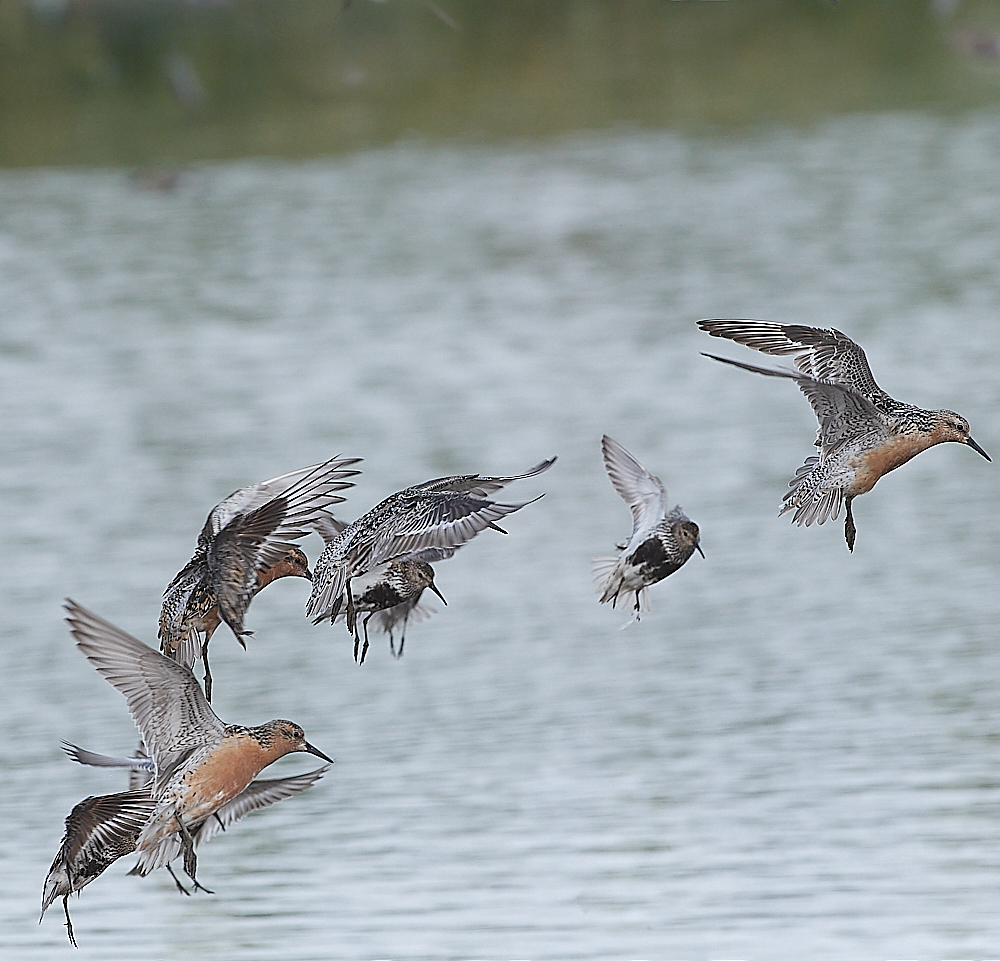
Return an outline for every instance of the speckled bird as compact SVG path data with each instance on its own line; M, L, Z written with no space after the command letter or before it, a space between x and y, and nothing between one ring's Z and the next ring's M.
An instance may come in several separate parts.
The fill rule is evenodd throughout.
M363 663L369 646L368 627L370 621L377 615L376 629L390 634L390 650L396 658L402 656L407 622L419 603L425 589L429 589L447 605L447 601L434 583L434 569L425 557L435 560L444 559L454 553L454 549L430 549L379 566L352 581L353 604L356 614L365 614L362 624L364 638L358 663ZM395 647L393 630L402 621L402 631L398 653ZM346 611L341 611L336 620L346 620Z
M44 883L40 921L55 898L62 897L68 938L73 947L77 946L68 908L70 894L78 894L117 860L134 852L141 832L158 806L148 787L113 794L88 797L75 806L66 820L64 837ZM196 846L228 828L247 814L302 792L314 784L326 770L326 766L306 774L274 780L256 780L209 818L190 828L192 843ZM152 760L147 758L110 758L70 746L69 755L82 763L103 766L125 767L152 776L155 772ZM174 875L174 880L181 892L189 893Z
M854 498L870 491L881 477L930 447L947 442L964 443L988 460L992 460L972 437L967 420L951 410L927 410L894 400L876 384L863 349L841 331L744 319L715 319L698 321L700 328L713 336L728 339L770 355L792 355L796 370L766 368L711 354L704 354L712 359L763 375L792 379L808 399L819 422L815 444L820 454L808 457L792 478L779 515L793 510L793 523L807 526L838 518L842 503L846 506L845 538L852 553L857 535L851 507Z
M611 602L614 608L621 593L634 592L635 599L633 620L638 620L641 613L651 609L647 588L679 570L696 550L703 556L698 525L691 521L679 505L666 512L667 492L660 479L648 472L623 446L607 435L602 436L603 460L612 485L628 506L633 516L633 531L616 556L594 558L592 568L601 603Z
M215 714L190 669L170 659L70 600L66 602L69 626L79 648L101 675L125 696L129 712L154 763L156 773L149 789L156 806L137 837L138 863L131 873L144 876L183 854L185 872L198 887L192 831L240 795L262 769L290 752L306 752L332 763L331 759L307 742L301 726L286 720L273 720L255 727L226 724Z
M200 657L204 661L206 698L212 699L212 679L208 659L208 646L215 629L224 620L245 649L244 616L254 596L274 579L286 576L311 577L306 556L292 541L304 536L330 516L324 508L346 499L334 493L351 487L359 471L346 469L361 459L340 457L237 490L211 511L200 534L194 556L167 587L161 609L158 631L162 653L191 668Z
M393 494L333 537L326 533L328 545L314 567L312 592L305 613L316 623L326 620L335 622L343 609L348 630L355 637L355 656L357 660L360 641L357 625L358 603L351 581L372 573L374 580L365 589L371 596L369 614L404 603L433 584L433 569L428 570L431 562L447 558L486 527L505 533L495 522L534 501L506 504L488 500L488 495L515 481L540 474L555 463L556 457L541 462L523 474L506 477L486 477L476 474L437 478ZM391 562L412 561L415 566L395 569L396 586L389 584ZM368 645L366 636L359 661L363 661Z

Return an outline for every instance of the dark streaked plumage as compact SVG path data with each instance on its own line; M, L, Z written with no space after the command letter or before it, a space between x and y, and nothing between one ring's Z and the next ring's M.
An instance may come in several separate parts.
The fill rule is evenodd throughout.
M262 769L289 752L307 752L328 761L332 760L306 741L301 727L288 720L273 720L257 727L224 724L215 714L189 668L175 662L73 602L67 601L68 623L79 648L102 676L125 696L130 713L155 765L155 776L149 790L157 805L137 838L138 862L132 873L145 875L183 854L185 871L196 884L196 859L191 831L241 794Z
M616 557L594 558L593 571L602 604L611 601L614 607L621 592L635 592L635 620L642 611L650 610L647 588L680 569L697 549L701 553L699 527L687 517L679 504L666 513L667 492L661 481L647 470L619 444L605 434L601 440L605 466L613 486L629 507L633 517L633 532Z
M211 677L207 656L208 644L217 626L224 620L245 648L243 620L252 598L273 579L285 576L310 577L307 558L292 542L306 534L329 515L323 508L345 500L334 492L354 486L347 478L356 476L360 471L345 469L358 462L358 458L337 458L235 491L211 511L200 534L195 554L167 587L160 613L159 634L162 652L191 668L200 656L204 661L206 697L211 701Z
M40 919L54 900L62 895L69 942L77 947L68 909L68 898L95 879L117 859L134 852L137 837L153 811L155 803L147 789L88 797L76 805L66 819L64 837L44 883Z
M516 480L537 475L552 466L556 458L541 462L524 474L507 477L484 477L480 475L460 475L438 478L393 494L367 513L332 536L327 532L328 546L316 563L313 576L313 588L305 613L316 622L327 620L335 621L343 608L348 628L358 642L356 601L351 581L394 561L411 560L427 563L446 558L487 527L502 531L495 522L533 501L504 505L487 499L488 495Z
M68 898L94 880L116 860L135 851L140 833L156 809L157 803L148 787L121 793L88 797L75 806L66 820L64 838L44 882L41 917L57 897L62 896L68 937L72 945L77 946L68 909ZM189 829L193 844L197 845L230 826L247 814L304 791L322 777L328 765L306 774L279 779L253 781L244 791L209 818ZM68 754L81 763L99 766L127 767L131 770L146 771L143 758L109 758L69 745Z
M794 510L793 521L799 525L821 524L838 516L842 503L846 506L845 535L849 549L853 551L856 533L851 507L852 499L873 489L879 478L928 448L944 442L964 443L990 461L988 454L972 439L967 421L951 410L925 410L893 399L876 384L863 349L840 331L746 319L699 320L699 327L713 336L729 339L770 355L792 355L796 370L766 368L706 353L712 359L765 375L793 379L808 399L819 422L815 444L820 454L808 457L789 483L779 515Z
M357 578L352 583L354 612L367 615L362 620L364 639L359 658L357 639L355 646L355 657L362 664L369 646L368 625L374 615L381 615L375 627L390 634L390 649L396 657L402 656L406 623L418 604L425 589L431 589L446 605L447 602L434 583L434 571L430 563L412 556L405 559L388 562ZM398 653L394 647L393 629L402 620L402 634ZM443 551L430 551L421 553L439 555ZM346 619L346 612L341 612L336 619Z

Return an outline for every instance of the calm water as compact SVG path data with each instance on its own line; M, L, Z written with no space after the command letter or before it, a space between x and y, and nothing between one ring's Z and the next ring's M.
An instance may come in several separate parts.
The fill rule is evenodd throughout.
M188 557L208 509L236 487L341 453L366 459L342 516L352 518L398 487L452 471L518 472L555 453L555 469L511 489L512 498L547 495L509 520L507 538L488 531L437 570L449 607L409 631L405 658L393 662L381 637L358 669L345 631L311 626L301 615L309 586L292 578L269 587L252 605L246 654L223 629L212 647L219 715L238 722L290 716L338 763L312 791L248 819L201 850L200 875L216 895L181 898L167 875L131 879L125 858L72 902L81 959L572 958L994 958L1000 950L1000 750L997 466L954 444L927 452L857 503L857 553L847 553L840 522L801 531L774 515L788 479L810 450L815 422L795 388L711 363L698 350L750 354L698 333L699 316L752 316L840 327L864 343L881 386L904 400L962 411L983 447L999 456L1000 116L951 120L889 115L728 139L625 134L492 150L413 145L308 166L246 162L192 171L171 196L136 190L122 172L29 172L0 174L2 622L0 956L21 959L70 957L57 904L38 927L40 888L70 808L84 796L123 789L123 776L70 765L58 741L127 753L136 739L122 699L77 653L60 618L67 594L151 642L162 589ZM652 590L653 612L622 633L627 614L595 603L588 562L628 533L630 517L603 474L598 441L606 430L656 472L702 528L705 554ZM310 759L291 756L271 776L311 769Z

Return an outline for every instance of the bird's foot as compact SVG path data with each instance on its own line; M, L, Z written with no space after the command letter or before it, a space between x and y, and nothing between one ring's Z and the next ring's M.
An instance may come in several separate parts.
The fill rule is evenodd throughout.
M845 522L845 536L849 549L853 554L856 536L856 527L853 518L850 502L848 502L847 509L847 514Z
M175 874L170 864L167 864L166 867L178 890L185 895L191 896L191 892L186 888L184 887Z
M77 942L76 942L68 908L68 899L69 895L66 894L63 899L64 910L65 914L67 935L70 943L74 948L78 948Z

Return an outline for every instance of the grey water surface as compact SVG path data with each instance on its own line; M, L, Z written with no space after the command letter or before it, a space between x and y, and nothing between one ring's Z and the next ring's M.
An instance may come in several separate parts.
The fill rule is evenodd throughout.
M0 957L21 959L632 958L973 958L1000 954L999 468L954 443L924 453L856 503L857 550L847 553L841 521L802 530L775 516L788 480L812 448L815 420L795 386L712 363L699 350L761 359L697 331L700 316L746 316L840 328L863 344L882 388L909 402L961 411L985 450L1000 456L1000 114L943 118L920 114L859 117L811 127L696 136L623 133L493 148L412 144L317 163L240 162L183 172L176 192L139 191L122 171L51 170L0 173L0 506L1 520ZM404 658L394 661L382 636L358 668L346 631L305 621L306 582L277 581L252 604L246 653L223 627L212 645L218 714L237 723L293 718L337 763L313 790L245 820L200 850L200 878L216 894L181 897L165 872L137 880L126 857L70 903L80 950L67 946L59 904L37 925L41 886L70 808L84 796L124 789L123 775L72 765L58 750L63 737L93 750L127 754L136 740L123 700L78 654L62 620L61 599L70 596L153 644L161 591L189 556L208 510L232 489L341 453L366 459L340 516L351 519L400 487L449 472L515 473L558 453L553 470L507 489L512 500L546 495L437 567L448 606L409 630ZM652 590L653 611L622 632L629 611L597 605L588 565L630 532L630 515L606 479L599 452L604 431L632 450L701 526L704 554ZM312 758L290 756L269 777L312 769Z

